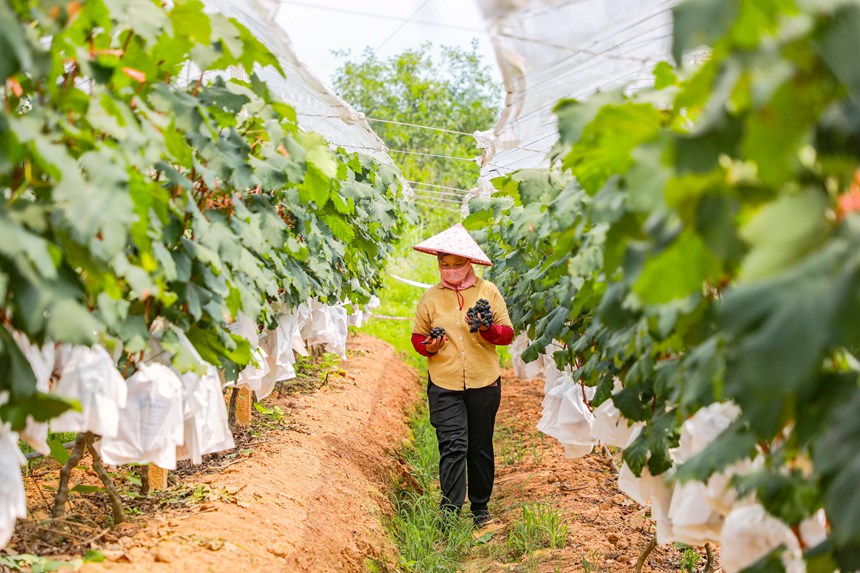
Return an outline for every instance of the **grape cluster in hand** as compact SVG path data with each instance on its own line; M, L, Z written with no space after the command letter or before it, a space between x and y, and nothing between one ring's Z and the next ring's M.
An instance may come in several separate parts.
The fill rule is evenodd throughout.
M438 327L432 327L428 336L432 339L436 339L441 338L445 336L445 332L444 328Z
M479 299L476 303L474 307L470 307L467 311L466 316L470 326L470 333L475 333L483 326L490 327L493 323L493 316L488 299Z

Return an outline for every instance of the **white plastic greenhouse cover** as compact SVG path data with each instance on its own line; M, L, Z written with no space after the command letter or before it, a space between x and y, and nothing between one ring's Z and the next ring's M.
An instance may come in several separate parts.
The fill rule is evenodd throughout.
M362 114L354 109L317 78L303 65L294 52L286 32L276 22L276 17L281 5L277 0L203 0L207 7L226 16L234 18L247 27L252 34L274 53L285 73L286 79L272 68L258 69L256 73L276 95L296 109L298 123L305 130L321 134L331 145L344 148L348 152L360 152L388 164L393 163L383 142L372 130Z
M672 27L671 9L677 0L477 0L483 12L505 85L506 99L500 120L493 130L475 134L480 146L484 148L479 189L489 189L488 180L522 168L549 167L548 154L558 138L557 120L552 111L557 102L564 98L583 98L599 91L626 86L633 90L653 82L652 70L659 61L669 59Z

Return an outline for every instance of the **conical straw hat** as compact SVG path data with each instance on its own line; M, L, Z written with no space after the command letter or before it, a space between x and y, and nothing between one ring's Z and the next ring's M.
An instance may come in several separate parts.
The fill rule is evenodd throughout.
M425 240L412 248L416 250L433 255L446 254L461 256L467 258L470 262L481 265L492 266L492 263L461 223L450 228Z

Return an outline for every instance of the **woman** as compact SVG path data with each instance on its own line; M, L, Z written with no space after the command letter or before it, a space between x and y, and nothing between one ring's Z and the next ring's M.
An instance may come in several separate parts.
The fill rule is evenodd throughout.
M504 300L495 285L476 276L471 263L486 265L492 264L461 224L451 228L415 246L416 250L437 256L441 281L425 292L417 307L411 341L417 352L428 358L428 395L431 423L436 430L440 454L439 470L443 509L459 513L468 493L473 520L477 528L491 521L488 505L494 482L493 430L501 396L501 384L496 346L511 344L513 331ZM472 322L466 314L481 298L489 302L489 312L475 312ZM434 328L444 328L444 335L431 337Z

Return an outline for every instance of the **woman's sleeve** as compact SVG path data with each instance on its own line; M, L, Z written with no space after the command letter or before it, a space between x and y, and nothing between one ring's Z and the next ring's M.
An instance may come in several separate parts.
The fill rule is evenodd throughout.
M426 345L419 344L426 339L432 327L428 306L423 296L417 305L416 309L411 340L414 349L421 355L426 357L433 356L426 349Z
M504 299L498 289L494 284L490 283L491 287L489 290L490 296L490 306L493 313L494 323L492 327L485 331L481 331L481 335L486 341L495 345L504 346L510 344L514 336L512 325Z
M428 357L432 356L432 354L428 352L425 345L420 343L426 340L427 336L422 334L416 333L412 333L411 337L411 341L412 345L416 352L423 356Z
M514 335L512 327L499 324L495 324L486 331L479 332L484 340L498 346L506 346L512 342Z

